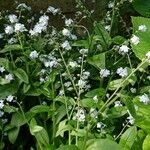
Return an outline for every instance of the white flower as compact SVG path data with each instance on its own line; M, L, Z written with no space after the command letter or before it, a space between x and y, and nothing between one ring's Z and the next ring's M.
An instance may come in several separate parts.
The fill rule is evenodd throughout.
M15 32L22 32L26 31L26 29L24 25L25 24L17 23L15 25Z
M65 83L64 84L65 87L69 87L73 84L69 81Z
M93 97L94 102L97 103L98 103L98 96L97 95Z
M105 30L108 31L110 31L111 27L112 26L108 25L106 27L105 25Z
M76 114L77 115L73 116L73 120L78 120L80 122L84 122L85 120L85 115L84 110L80 108Z
M11 23L15 23L18 22L17 16L13 14L12 14L8 16L9 20Z
M38 58L38 54L39 55L37 51L35 50L31 52L29 56L30 56L31 59L35 59Z
M0 71L2 74L5 70L6 69L2 66L0 66Z
M88 53L88 49L81 49L79 50L80 54L83 54L81 55L86 54Z
M138 28L138 30L142 32L146 32L147 28L146 25L140 25Z
M110 75L110 71L107 69L101 69L100 74L101 77L108 77Z
M114 6L114 2L109 2L108 7L109 8L113 8Z
M55 67L59 64L58 63L56 59L57 58L53 58L53 60L47 61L44 62L45 67L51 67L49 68Z
M72 40L77 40L77 36L73 34L70 35L70 36Z
M119 49L119 53L122 54L128 53L129 49L129 47L125 45L122 45Z
M4 106L4 101L2 100L0 100L0 108L1 110Z
M10 44L13 44L17 42L17 39L16 38L12 38L8 40L9 45Z
M115 103L114 107L116 107L121 106L119 107L123 106L120 101L116 101L113 103Z
M128 71L127 68L123 68L121 67L117 69L117 74L122 77L126 77L128 75Z
M146 77L148 78L146 79L150 80L150 75Z
M40 78L40 83L46 82L45 81L45 79L41 77Z
M130 113L128 118L127 116L127 120L128 119L130 124L133 125L135 121L135 120L131 115Z
M82 79L84 80L88 79L89 75L90 77L90 72L86 71L85 70L82 74Z
M9 75L5 75L5 79L9 81L10 81L14 79L12 74L7 74Z
M65 36L70 37L71 36L71 32L67 29L65 27L62 31L62 34Z
M97 125L98 130L99 129L103 129L106 125L101 122L98 122Z
M131 43L135 45L139 44L140 40L139 37L138 37L135 35L133 35L131 39L130 38Z
M71 48L70 43L66 40L65 42L61 44L62 48L63 48L67 50L71 50Z
M136 88L130 88L131 93L136 93Z
M40 17L39 20L39 24L43 24L41 25L46 26L48 25L49 16L44 15Z
M65 22L66 27L67 26L70 26L73 22L73 20L69 18L70 19L66 19Z
M12 102L14 98L14 96L10 95L5 99L9 102Z
M77 84L79 87L80 88L82 89L83 88L86 86L86 82L82 80L79 80Z
M147 58L150 59L150 50L146 55Z
M49 6L47 10L47 12L51 12L54 16L55 15L59 12L59 9L57 9L51 6Z
M76 61L71 61L73 62L69 62L69 66L73 68L77 67L78 65Z
M147 94L143 94L145 95L139 96L140 102L143 102L144 104L148 104L150 100Z
M0 110L0 116L1 118L4 114L4 112Z
M91 108L90 111L90 116L93 118L97 118L98 112L95 108Z
M10 34L14 33L14 28L12 26L8 25L5 29L5 33L10 35Z
M0 39L2 39L4 34L2 33L0 33Z

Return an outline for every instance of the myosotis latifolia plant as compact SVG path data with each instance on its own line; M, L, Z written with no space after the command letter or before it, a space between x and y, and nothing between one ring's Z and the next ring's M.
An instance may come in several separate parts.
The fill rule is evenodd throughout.
M47 10L42 13L40 17L33 17L32 12L30 7L23 3L17 6L15 14L10 14L5 12L1 12L1 25L3 29L0 34L1 43L0 48L0 126L1 137L0 146L1 149L38 149L42 150L49 149L55 149L62 150L67 148L71 150L76 149L97 150L101 148L102 150L109 149L121 150L122 149L132 150L137 149L149 149L148 143L150 130L149 125L150 121L149 110L149 86L150 80L148 67L150 60L149 43L148 39L150 30L150 22L149 18L139 17L132 17L132 29L128 27L121 14L121 10L127 5L137 7L138 3L130 1L118 1L108 2L106 16L97 22L93 15L95 11L86 9L84 1L76 0L76 7L77 11L74 19L68 18L62 13L60 9L49 6ZM64 22L64 27L60 31L54 27L49 25L49 15L60 16ZM80 22L86 19L92 27L89 28ZM115 29L118 24L124 33L120 34ZM120 19L122 21L117 23Z

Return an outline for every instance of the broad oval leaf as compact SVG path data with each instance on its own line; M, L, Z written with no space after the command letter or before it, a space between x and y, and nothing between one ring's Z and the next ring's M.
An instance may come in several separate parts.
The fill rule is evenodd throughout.
M123 147L124 147L125 150L131 150L131 148L136 139L137 133L137 128L134 126L131 127L124 132L121 137L119 144Z
M148 134L145 139L143 143L143 150L150 150L150 134Z
M14 71L14 73L19 79L27 84L29 83L28 75L27 74L23 69L19 68L18 69Z
M91 141L90 145L89 143L86 149L87 150L123 150L123 149L120 145L113 141L109 139L94 139L92 143Z
M66 146L61 146L57 149L55 150L79 150L77 146L73 145L64 145Z

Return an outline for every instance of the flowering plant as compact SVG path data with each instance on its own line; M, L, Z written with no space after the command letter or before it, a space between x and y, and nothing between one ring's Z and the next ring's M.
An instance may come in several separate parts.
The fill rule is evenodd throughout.
M84 1L76 0L77 6L77 11L74 19L68 18L62 13L60 9L49 6L47 10L38 18L30 17L25 14L30 13L32 8L23 3L17 6L15 14L8 14L2 12L0 18L3 29L0 34L0 69L0 130L1 134L0 149L37 149L41 150L52 149L62 150L66 149L71 150L97 150L100 148L103 150L109 149L122 150L149 149L150 129L149 125L150 121L150 111L149 107L150 103L150 92L149 88L150 78L148 67L150 62L150 46L149 44L150 20L147 15L137 7L141 4L138 0L132 1L122 0L108 3L106 16L100 21L93 20L93 15L94 11L89 11L84 5ZM122 9L127 7L128 5L140 13L141 17L131 17L132 26L129 27L123 19ZM59 30L54 27L49 25L49 15L60 15L64 23L64 28ZM93 24L90 28L79 23L85 18ZM122 32L113 29L120 25ZM121 23L115 24L116 19L121 20ZM82 31L82 36L78 33L79 29Z

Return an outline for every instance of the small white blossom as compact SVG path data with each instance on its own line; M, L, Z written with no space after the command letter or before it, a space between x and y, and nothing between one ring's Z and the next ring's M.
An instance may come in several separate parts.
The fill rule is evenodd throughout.
M43 25L44 27L44 25L47 26L48 24L49 16L44 15L39 18L39 23Z
M49 12L53 14L54 15L56 15L59 11L59 9L57 9L51 6L49 6L47 10L47 12Z
M85 80L89 78L90 74L90 72L86 71L85 70L82 74L82 79Z
M73 120L78 120L80 122L84 122L85 120L85 115L84 110L80 108L76 114L73 118Z
M4 112L0 110L0 116L1 118L4 114Z
M70 37L72 40L77 40L77 36L73 34L71 34Z
M12 74L7 74L9 75L5 75L5 79L9 81L10 81L14 79Z
M62 34L65 36L70 37L71 36L71 32L67 29L65 27L62 31Z
M131 43L135 45L139 44L140 40L139 37L138 37L135 35L133 35L131 39L130 38Z
M0 100L0 108L1 110L4 106L4 101L2 100Z
M147 58L150 59L150 50L146 55Z
M115 103L114 107L118 107L118 106L122 107L123 106L120 101L116 101L113 103Z
M93 97L94 102L97 103L98 103L98 96L97 95Z
M130 88L131 93L136 93L136 88Z
M140 25L138 28L138 30L142 32L146 32L147 28L146 25Z
M110 25L106 25L105 28L106 31L110 31L111 27Z
M69 61L69 66L73 68L77 67L78 65L76 61L71 61L70 63Z
M14 33L14 28L12 26L8 25L5 29L5 33L9 35Z
M108 7L109 8L113 8L114 6L114 2L109 2Z
M2 33L0 33L0 39L2 39L4 34Z
M69 81L65 83L64 84L65 87L69 87L73 84Z
M5 70L6 69L2 66L0 66L0 71L2 74Z
M45 81L45 79L41 77L40 78L40 83L46 82Z
M117 69L117 74L122 77L126 77L128 75L128 71L127 68L123 68L121 67Z
M143 102L144 104L148 104L150 100L147 94L143 94L145 95L139 96L140 102Z
M146 79L150 80L150 75L146 77L148 78Z
M125 45L122 45L119 49L119 53L121 54L125 54L129 52L129 47Z
M73 22L73 20L71 19L67 19L66 18L65 23L66 26L70 26Z
M97 118L98 112L95 108L91 108L90 111L90 116L93 118Z
M31 52L29 56L30 56L31 59L35 59L38 58L38 54L39 55L37 51L35 50Z
M135 120L130 113L128 118L127 116L127 119L131 125L133 125L135 121Z
M6 99L6 101L11 102L13 101L14 97L15 96L9 95Z
M17 16L13 14L12 14L8 16L9 20L11 23L15 23L18 22Z
M12 38L8 40L8 43L11 44L17 43L17 39L16 38Z
M77 85L78 85L80 89L81 87L81 89L85 87L86 86L86 82L82 80L79 80Z
M88 49L81 49L79 50L80 54L83 54L81 55L86 54L88 53Z
M24 25L25 24L17 23L15 25L15 32L22 32L26 31L26 29Z
M107 126L101 122L98 122L97 125L98 130L99 129L102 129Z
M107 69L101 69L100 74L101 77L108 77L110 75L110 71Z
M67 50L71 50L71 48L70 43L66 40L65 42L61 44L62 48L63 48Z

